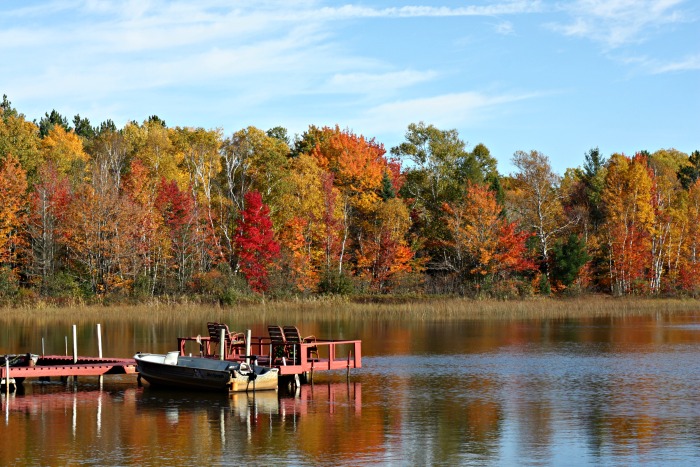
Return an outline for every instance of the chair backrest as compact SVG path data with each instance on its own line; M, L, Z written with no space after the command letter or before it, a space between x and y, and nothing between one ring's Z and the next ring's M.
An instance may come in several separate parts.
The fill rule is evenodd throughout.
M208 322L207 324L210 340L212 342L219 342L221 335L221 328L225 329L225 338L230 338L230 332L227 325L215 322Z
M301 343L302 341L301 337L298 330L295 326L284 326L283 330L285 339L289 343Z
M271 342L286 342L285 336L281 327L277 325L268 325L268 332Z

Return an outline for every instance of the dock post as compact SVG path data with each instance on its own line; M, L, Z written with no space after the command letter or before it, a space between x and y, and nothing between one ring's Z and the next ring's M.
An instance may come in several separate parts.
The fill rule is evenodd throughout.
M67 358L68 354L68 337L66 336L64 336L65 340L65 355Z
M251 331L249 328L246 333L246 363L250 365L250 360L251 340Z
M9 397L10 387L10 368L9 359L6 355L5 360L6 366L5 373L6 393Z
M103 356L102 348L101 327L101 323L97 323L96 328L97 333L98 349L98 356L101 360ZM102 390L103 382L103 375L100 375L98 379L100 388L100 390Z
M96 328L97 328L97 332L98 352L98 357L101 359L103 357L102 348L101 327L101 323L97 323Z
M44 337L42 337L42 357L46 356L45 355L45 346Z
M226 346L226 331L224 327L222 325L220 332L220 359L221 361L225 360Z
M78 358L76 357L78 356L77 351L77 325L74 324L72 327L73 337L73 363L77 363Z

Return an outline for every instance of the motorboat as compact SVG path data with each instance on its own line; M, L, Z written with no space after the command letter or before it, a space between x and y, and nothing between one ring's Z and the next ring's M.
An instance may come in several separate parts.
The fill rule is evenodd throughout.
M180 355L179 350L164 354L138 353L134 356L137 366L139 377L145 379L150 385L176 388L202 390L227 390L233 392L268 390L278 389L278 369L260 366L242 361L233 361Z

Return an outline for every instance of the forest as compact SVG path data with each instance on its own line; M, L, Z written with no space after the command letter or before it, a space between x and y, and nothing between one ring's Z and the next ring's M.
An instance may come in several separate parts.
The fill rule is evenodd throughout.
M460 296L499 299L590 294L696 297L700 289L700 151L689 155L673 149L604 156L595 146L580 157L583 164L560 175L553 172L547 156L535 150L519 151L512 156L514 174L498 174L496 160L482 143L470 149L457 132L421 122L408 125L404 142L387 151L380 142L347 129L311 126L302 134L291 137L284 127L262 130L251 126L225 136L220 128L170 127L156 116L118 128L111 119L96 125L78 115L71 120L54 110L31 122L3 96L0 123L0 301L7 304L47 302L65 303L144 302L156 299L188 299L232 304L240 300L313 298L322 295Z

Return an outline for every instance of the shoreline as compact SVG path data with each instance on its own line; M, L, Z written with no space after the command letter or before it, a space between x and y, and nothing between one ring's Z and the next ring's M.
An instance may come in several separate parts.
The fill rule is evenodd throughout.
M599 295L592 295L572 298L536 298L506 301L489 299L485 300L454 297L387 297L378 300L374 297L326 297L322 299L304 300L263 301L259 303L243 303L232 305L205 304L192 302L155 302L136 304L97 304L55 305L44 303L0 308L0 320L23 318L71 318L75 319L144 320L172 319L239 320L248 316L259 318L302 320L306 317L341 317L355 319L394 318L421 320L485 319L590 318L650 315L661 313L665 314L700 313L700 300L694 299L662 298L614 297Z

